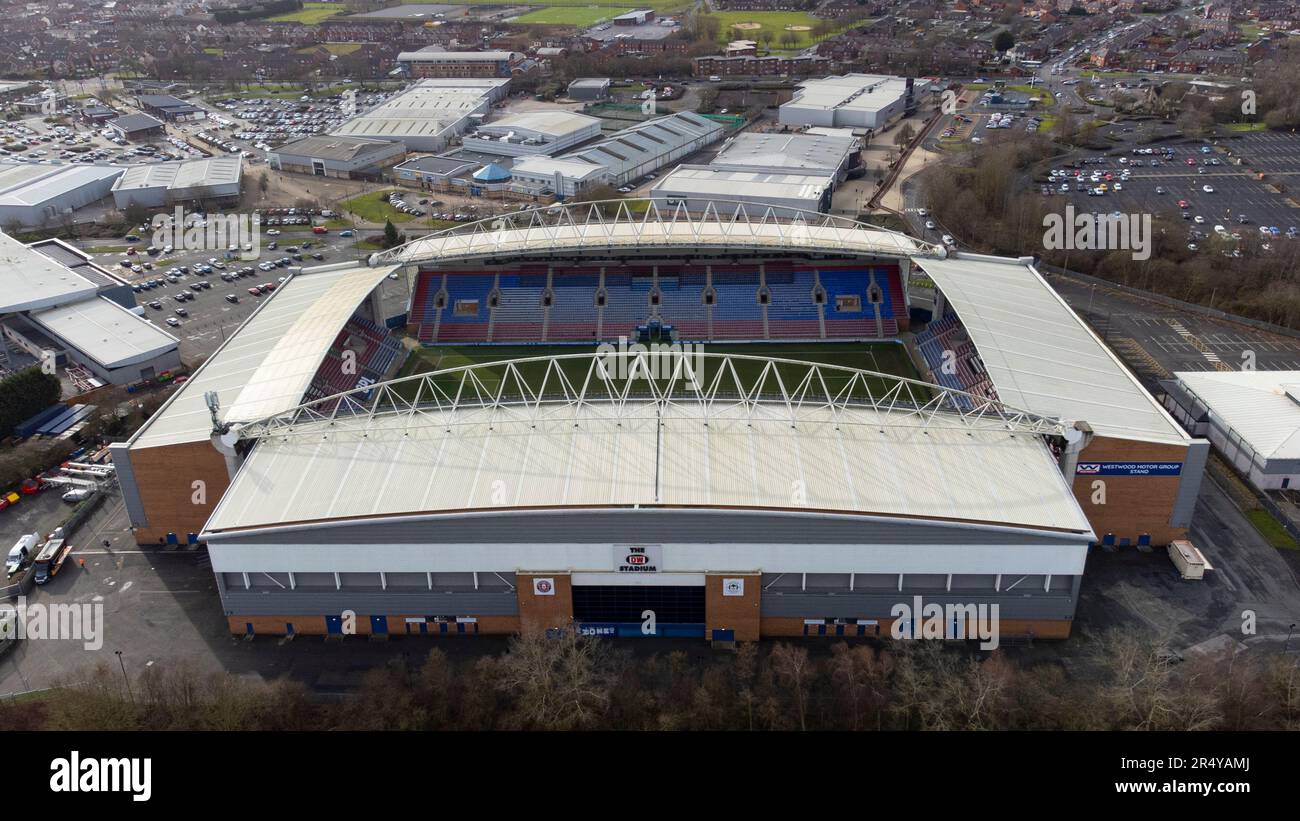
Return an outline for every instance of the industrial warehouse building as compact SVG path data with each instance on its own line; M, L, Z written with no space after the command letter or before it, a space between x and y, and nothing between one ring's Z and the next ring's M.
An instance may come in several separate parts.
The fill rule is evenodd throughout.
M366 139L333 135L309 136L286 144L268 153L268 165L276 170L320 176L350 179L377 179L385 169L405 159L407 151L403 143L386 140Z
M860 74L849 74L845 76L806 80L798 84L793 98L779 107L779 123L792 127L818 126L878 131L913 107L921 94L929 90L929 81L891 76Z
M596 102L605 100L610 97L611 80L607 78L580 78L572 81L567 88L567 95L569 99L586 102Z
M573 159L604 167L612 184L623 185L685 158L720 139L725 131L722 125L692 112L681 112L635 124L599 141L567 154L561 155L561 159Z
M331 133L341 136L401 142L409 151L436 152L444 150L450 142L478 124L488 115L493 104L503 98L509 87L509 79L466 78L423 80L369 111L344 123Z
M879 228L829 217L807 224L650 211L613 221L579 206L498 218L463 232L443 232L373 256L368 265L303 270L278 289L129 441L111 446L137 541L206 541L229 629L240 634L484 634L569 628L597 635L643 635L643 611L657 614L653 635L748 641L764 636L888 635L898 602L998 606L1002 636L1068 637L1090 544L1164 542L1185 536L1209 443L1189 437L1026 261L959 254ZM411 306L428 299L448 323L466 313L463 299L436 301L454 279L485 295L548 287L567 277L586 294L618 278L674 276L685 289L689 267L708 288L739 287L744 270L771 288L806 270L811 291L853 263L905 289L920 267L935 285L933 317L913 344L928 363L935 345L960 351L959 370L935 369L928 384L841 367L751 358L749 371L727 354L702 354L702 388L649 388L591 353L543 357L526 367L474 365L320 393L310 387L331 371L348 325L383 326L372 292L395 269L419 271ZM907 315L907 293L894 293L898 312Z
M107 126L111 129L122 139L133 142L144 142L165 136L165 123L147 114L129 114L107 121Z
M466 150L489 154L512 157L546 155L553 155L601 136L601 119L567 111L539 111L509 115L490 123L483 123L463 138L462 144Z
M54 166L25 163L0 162L0 229L56 227L68 220L74 220L76 210L97 202L108 196L115 182L125 170L121 167L84 165Z
M656 182L651 190L651 197L665 207L684 206L692 212L701 211L716 202L743 203L758 211L769 206L778 217L791 217L800 212L828 211L834 189L856 157L857 139L845 131L836 130L826 134L741 134L730 139L708 165L685 165L677 167Z
M206 113L204 109L168 94L138 94L135 99L138 106L145 113L163 121L172 122L180 122L206 119Z
M152 208L191 203L217 207L237 202L241 192L242 158L238 155L223 155L204 159L147 164L130 167L113 185L112 192L115 204L121 210L133 204Z
M397 64L407 76L416 79L433 78L510 78L513 70L525 61L526 55L511 51L447 51L435 46L418 51L398 53Z
M1205 436L1223 456L1260 491L1285 490L1300 486L1300 371L1243 371L1178 372L1172 380L1161 382L1166 391L1165 403L1170 412L1197 436Z
M511 190L520 194L537 197L552 194L561 199L578 196L611 180L609 170L604 166L577 159L542 157L524 157L516 161L511 168Z
M681 206L696 214L710 208L733 208L737 202L747 205L751 211L770 209L774 215L783 218L792 218L804 212L823 212L829 209L835 176L827 172L813 173L755 171L746 169L722 168L712 165L680 165L655 182L650 191L651 198L663 207L673 208Z
M90 257L61 241L50 240L28 246L0 233L0 329L9 341L37 361L51 361L61 368L73 364L83 367L102 383L127 384L151 377L181 365L178 340L156 325L130 311L124 302L133 302L129 285L91 262Z

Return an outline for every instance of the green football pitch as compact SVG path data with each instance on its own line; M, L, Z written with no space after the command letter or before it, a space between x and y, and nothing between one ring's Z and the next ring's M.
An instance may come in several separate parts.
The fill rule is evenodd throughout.
M921 378L902 344L894 342L869 342L775 343L703 343L697 347L705 353L764 357L840 366L916 379ZM592 345L537 345L433 346L416 350L401 369L400 376L453 369L475 364L560 355L590 353L597 349ZM738 378L743 386L751 387L762 373L764 363L733 359L735 377L724 376L722 386L729 387ZM866 394L881 395L893 384L890 380L870 378L858 383L853 393L859 397ZM807 373L807 367L791 364L778 366L777 370L787 389L792 389ZM484 390L497 390L505 367L475 370ZM563 371L570 380L581 383L590 361L583 359L564 364ZM544 362L516 366L530 385L536 385L545 372ZM822 376L831 392L841 391L851 377L824 370ZM460 375L449 374L436 380L443 390L453 393L461 383ZM714 360L706 360L703 382L708 386L714 376L708 370ZM414 392L414 380L410 390L401 390L403 395ZM775 391L775 383L765 386Z

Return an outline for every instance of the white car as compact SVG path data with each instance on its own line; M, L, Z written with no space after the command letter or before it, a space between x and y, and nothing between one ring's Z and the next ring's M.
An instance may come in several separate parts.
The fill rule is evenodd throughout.
M928 210L924 208L919 208L917 212L919 216L924 217L928 217Z
M1214 188L1209 185L1205 185L1202 189L1205 194L1214 193Z
M932 220L927 220L925 223L925 228L928 230L934 230L936 226Z
M955 246L955 239L950 235L945 235L942 236L941 240L944 245L950 247Z
M1198 215L1194 217L1194 222L1197 224L1205 224L1205 217Z

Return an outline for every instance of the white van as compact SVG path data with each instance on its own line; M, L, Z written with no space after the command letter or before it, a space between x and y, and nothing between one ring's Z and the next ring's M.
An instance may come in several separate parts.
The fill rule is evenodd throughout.
M33 533L22 536L14 545L9 552L6 561L6 574L11 576L16 572L29 554L42 541L39 533Z

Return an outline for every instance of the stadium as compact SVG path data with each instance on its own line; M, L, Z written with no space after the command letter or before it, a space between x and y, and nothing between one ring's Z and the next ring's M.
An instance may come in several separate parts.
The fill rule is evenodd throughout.
M772 636L888 636L896 604L998 605L1002 636L1068 638L1089 550L1096 545L1161 545L1186 533L1209 445L1188 436L1036 271L1031 260L966 255L871 225L823 214L777 215L751 205L664 209L644 200L552 206L464 225L374 255L365 263L304 269L280 286L131 439L111 447L139 543L205 542L232 634L504 634L568 628L596 635L647 635L747 641ZM385 317L378 291L396 273L410 286L406 314Z

